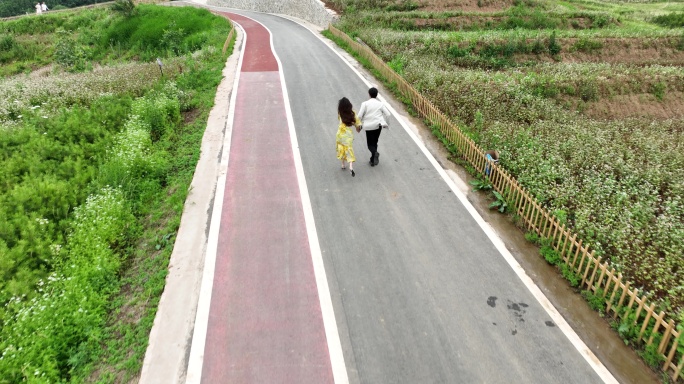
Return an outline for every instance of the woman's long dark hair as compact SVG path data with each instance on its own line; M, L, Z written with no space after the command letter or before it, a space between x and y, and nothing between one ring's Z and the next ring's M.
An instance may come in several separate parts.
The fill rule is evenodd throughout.
M345 96L339 100L338 107L338 113L342 122L347 126L351 126L355 124L356 118L355 113L354 113L352 104Z

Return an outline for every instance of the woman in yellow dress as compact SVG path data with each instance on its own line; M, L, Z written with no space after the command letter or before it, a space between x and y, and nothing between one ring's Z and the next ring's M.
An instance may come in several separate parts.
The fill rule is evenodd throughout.
M345 161L349 163L349 168L353 178L355 174L352 163L356 161L353 149L353 133L352 128L357 128L361 126L361 122L354 111L351 103L345 96L338 102L338 111L339 125L336 136L336 140L337 158L341 160L342 164L342 169L346 169Z

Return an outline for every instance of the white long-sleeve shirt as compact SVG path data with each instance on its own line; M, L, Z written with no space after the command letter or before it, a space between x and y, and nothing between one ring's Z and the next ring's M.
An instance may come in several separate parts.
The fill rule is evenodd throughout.
M370 99L362 103L358 115L359 118L362 122L363 129L367 130L374 130L379 129L381 125L386 125L386 119L391 115L385 104L376 98L370 98Z

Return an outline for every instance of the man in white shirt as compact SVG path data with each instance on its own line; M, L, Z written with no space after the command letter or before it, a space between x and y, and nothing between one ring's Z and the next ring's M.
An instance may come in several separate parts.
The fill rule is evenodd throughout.
M362 129L366 129L367 143L368 148L371 153L369 164L374 166L379 164L379 153L377 152L378 144L378 140L383 127L387 127L387 119L390 115L389 111L385 105L377 99L378 91L374 86L368 90L370 99L362 103L358 115L359 118L362 122L362 128L357 128L358 133Z

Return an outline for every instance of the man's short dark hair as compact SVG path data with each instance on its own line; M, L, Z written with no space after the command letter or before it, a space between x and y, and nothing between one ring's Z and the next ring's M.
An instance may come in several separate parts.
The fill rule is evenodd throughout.
M378 94L378 92L377 88L373 87L371 87L368 92L371 98L376 98Z

